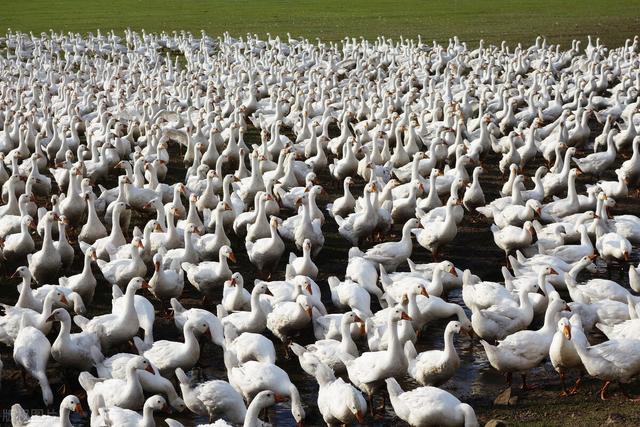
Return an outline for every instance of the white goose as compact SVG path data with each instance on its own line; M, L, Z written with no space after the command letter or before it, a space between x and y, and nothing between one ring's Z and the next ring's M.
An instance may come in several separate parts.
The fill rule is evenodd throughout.
M437 386L446 382L455 374L460 365L460 360L454 347L453 338L454 334L456 334L467 331L460 322L452 321L447 324L444 334L444 349L427 351L417 354L413 343L409 342L405 343L405 354L409 364L408 371L409 375L422 385L430 385Z
M371 401L374 393L380 386L382 381L388 378L405 375L408 367L408 362L403 352L398 338L397 323L401 320L412 320L400 307L395 307L389 310L388 315L389 344L387 350L371 352L365 352L356 359L343 361L346 366L349 378L353 383L357 387L368 395L370 408L374 408Z
M100 408L99 411L102 423L108 427L132 427L151 426L155 425L154 412L159 411L168 410L166 400L161 395L153 395L146 400L143 406L142 415L135 411L128 409L124 409L116 406L108 408Z
M391 404L397 416L412 426L417 427L430 425L475 427L479 426L474 410L470 405L461 402L454 396L448 392L435 387L422 387L406 392L402 390L396 379L389 377L386 381Z
M279 367L273 364L254 361L249 361L240 366L231 368L228 373L229 382L237 391L241 393L246 401L250 401L257 397L258 393L269 389L279 395L291 397L291 410L295 421L299 424L305 419L305 412L302 405L300 394L297 388L291 381L287 373Z
M196 364L200 357L200 345L195 334L196 332L200 335L208 333L209 329L208 323L203 321L189 320L183 326L184 343L166 340L162 340L154 342L151 347L142 353L154 366L158 368L163 375L174 373L175 368L190 369Z
M45 415L37 415L29 416L20 404L14 404L11 408L11 424L16 427L50 427L54 426L67 427L71 427L72 424L69 418L71 412L76 412L83 416L84 413L80 401L75 395L69 395L64 398L61 403L59 409L59 416Z
M244 422L247 411L242 397L230 384L225 381L219 380L211 380L192 386L190 380L182 368L175 368L175 374L179 382L183 397L188 409L200 416L207 416L210 420L222 417L235 424L239 424Z
M20 322L20 330L17 335L13 344L13 358L16 364L26 371L29 375L36 379L41 389L43 401L46 406L50 406L53 402L53 396L46 373L48 362L50 356L51 346L47 338L39 329L28 325L27 317L23 316Z

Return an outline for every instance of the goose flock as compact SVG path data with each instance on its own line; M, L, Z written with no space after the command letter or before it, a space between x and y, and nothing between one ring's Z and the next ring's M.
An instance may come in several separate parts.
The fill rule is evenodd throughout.
M266 425L265 410L277 405L279 424L367 424L381 417L415 426L479 426L474 408L446 390L461 367L459 342L480 342L484 350L472 356L506 376L510 386L515 373L529 390L526 374L550 361L563 395L578 393L583 375L602 381L601 399L614 382L622 389L640 373L640 270L631 265L640 237L640 218L631 213L640 183L640 59L637 37L617 49L575 40L566 51L540 37L530 46L486 45L482 40L474 50L456 38L443 45L407 39L345 39L335 44L296 39L194 35L126 31L85 35L10 32L0 39L0 239L5 288L0 319L0 340L13 354L2 353L4 368L22 370L22 378L4 381L3 387L22 385L32 392L29 408L13 405L10 418L13 426L182 426ZM452 251L456 241L477 230L494 239ZM435 324L444 327L443 346L424 348ZM30 415L28 409L59 404L57 415ZM499 254L477 271L483 252Z

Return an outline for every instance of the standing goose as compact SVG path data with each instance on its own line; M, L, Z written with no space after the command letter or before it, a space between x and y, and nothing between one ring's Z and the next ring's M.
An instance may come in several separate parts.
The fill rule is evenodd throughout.
M83 416L84 413L80 401L75 395L69 395L64 398L61 403L59 409L59 416L43 415L37 415L29 416L20 404L14 404L11 408L11 424L16 427L49 427L53 426L68 427L73 426L69 418L71 412L76 412Z
M93 332L89 331L71 334L71 317L65 309L59 308L54 310L47 320L50 322L57 321L61 324L59 333L51 348L51 354L53 358L64 367L76 369L81 371L88 370L98 361L95 355L101 354L100 341L97 335Z
M35 281L40 284L44 284L52 277L58 277L62 261L60 253L56 249L52 236L52 227L53 221L56 221L60 218L55 214L50 212L45 215L43 219L45 223L45 230L41 250L27 256L29 268Z
M142 408L144 404L144 396L142 387L138 376L136 372L138 369L153 372L153 369L148 360L141 356L137 356L130 359L126 365L126 374L125 379L107 379L97 378L85 371L81 373L78 380L80 384L87 393L87 399L91 413L91 425L99 425L100 411L101 408L119 407L125 409L138 410Z
M453 342L453 335L467 331L460 322L452 321L447 324L444 335L444 350L433 350L417 353L413 344L409 340L405 345L405 354L409 363L408 373L413 378L421 385L430 385L437 386L446 382L455 374L460 365L460 360L455 349Z
M227 280L231 278L232 272L229 268L227 258L235 263L236 259L235 255L231 248L225 245L220 248L219 253L219 262L207 261L196 264L188 262L183 262L181 265L182 269L186 272L189 282L202 293L206 295L211 293L215 289L220 287Z
M397 325L400 320L412 320L400 307L396 307L388 311L388 320L389 342L387 350L371 352L366 352L357 358L352 360L344 360L347 370L349 378L354 384L354 385L367 394L369 401L369 406L373 412L372 400L374 392L380 387L382 381L388 378L405 375L408 366L408 362L402 350L398 335Z
M411 218L404 223L402 230L402 236L400 241L396 242L388 242L379 244L366 251L364 258L368 260L382 265L387 272L394 272L400 264L404 263L407 259L411 257L413 246L411 235L412 230L421 228L421 223L415 218Z
M122 310L118 310L118 314L112 313L96 316L90 320L82 316L78 315L74 317L74 322L84 331L91 331L96 333L99 337L103 348L108 348L128 340L138 333L139 323L134 304L134 298L135 294L139 289L148 288L148 284L140 277L131 279L127 286L124 297L124 306Z

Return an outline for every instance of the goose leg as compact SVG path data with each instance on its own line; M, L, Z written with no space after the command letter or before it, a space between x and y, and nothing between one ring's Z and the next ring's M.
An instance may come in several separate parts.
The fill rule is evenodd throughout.
M569 389L569 393L573 395L573 394L577 394L578 391L580 387L584 373L582 370L579 377L576 381L574 385L574 386Z
M375 415L375 407L373 404L373 396L372 394L368 394L367 396L368 404L370 409L370 413L373 418Z
M601 400L607 400L606 395L606 393L611 383L611 381L606 381L600 390L599 393Z
M522 384L521 389L526 391L527 390L533 390L537 388L537 386L529 384L526 383L526 374L521 374L522 382Z
M562 390L563 390L560 394L560 396L568 396L570 393L571 392L567 390L565 382L565 373L562 371L559 372L559 373L561 384Z
M634 397L630 395L626 389L625 385L621 383L618 383L621 390L623 394L628 400L638 402L636 401L640 401L640 397Z

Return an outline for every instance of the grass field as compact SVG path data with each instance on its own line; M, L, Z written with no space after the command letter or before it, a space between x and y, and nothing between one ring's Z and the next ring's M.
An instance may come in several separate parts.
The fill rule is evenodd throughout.
M481 38L493 43L505 40L512 44L520 42L530 43L537 34L545 35L554 43L566 43L574 38L585 38L589 34L598 36L609 45L621 44L640 29L640 2L631 0L616 1L490 0L486 1L470 0L410 0L394 2L375 0L296 0L264 0L260 1L240 0L221 1L217 0L39 0L17 1L4 1L0 18L0 33L9 28L18 30L39 32L51 29L86 33L96 29L120 31L128 27L150 31L190 30L196 32L202 29L213 35L228 31L234 35L242 35L248 32L301 36L326 40L338 40L345 36L361 36L372 39L380 35L415 37L420 34L427 40L445 41L453 35L474 44Z

